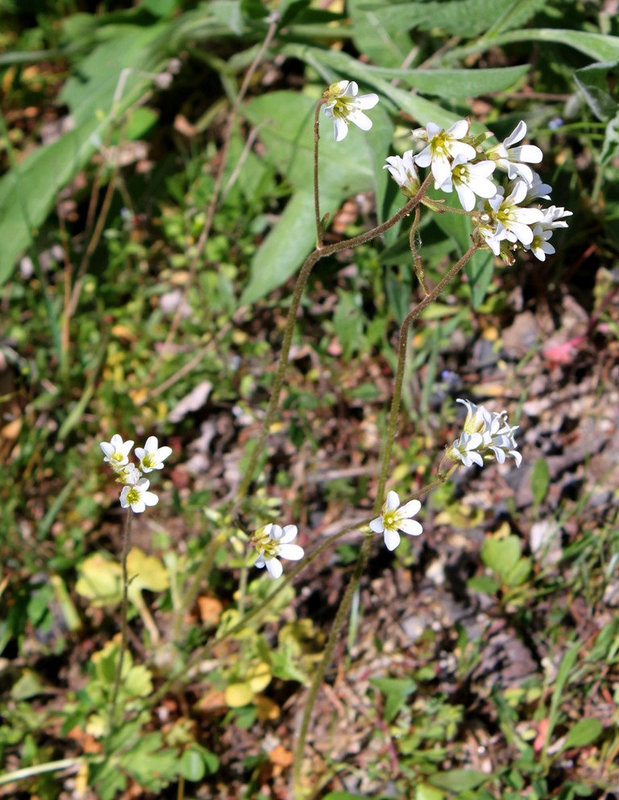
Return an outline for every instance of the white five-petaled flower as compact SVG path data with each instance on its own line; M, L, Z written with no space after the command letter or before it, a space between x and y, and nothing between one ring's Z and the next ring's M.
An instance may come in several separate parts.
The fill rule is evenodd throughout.
M504 239L512 243L519 242L526 246L531 244L533 237L532 225L542 221L545 215L540 208L525 208L519 205L526 197L528 185L524 180L516 180L509 195L505 197L501 187L495 196L486 201L485 208L490 211L496 226L494 237L500 241ZM487 243L492 247L486 238Z
M562 207L551 206L543 211L543 219L538 223L533 226L533 241L525 248L531 251L536 258L541 261L545 261L546 255L550 255L556 252L554 247L549 241L555 229L567 227L567 223L563 218L567 216L571 216L572 212L568 211Z
M451 173L451 163L457 156L461 156L464 161L472 161L476 155L475 148L467 143L460 141L467 136L470 126L468 120L459 120L446 131L434 123L429 122L425 128L416 129L412 132L414 137L428 141L427 146L415 156L415 161L419 167L430 167L437 187L442 186L448 179Z
M510 180L520 178L530 184L533 182L533 170L527 165L531 163L540 163L543 157L542 151L536 145L523 145L516 147L511 146L520 141L526 136L527 128L525 121L520 121L512 133L502 142L488 149L485 154L487 158L494 160L499 168L506 171Z
M420 179L415 164L413 150L408 150L401 156L391 156L387 158L384 168L388 170L393 178L401 188L405 195L412 197L417 193L420 185Z
M522 456L517 450L514 433L518 426L510 426L507 421L507 411L491 412L482 405L478 406L465 399L459 399L455 402L461 403L467 407L467 413L463 428L463 432L447 451L447 458L453 461L461 461L463 465L467 467L474 463L483 466L485 460L491 460L493 454L497 461L501 464L505 462L507 456L513 457L518 468L521 464Z
M128 464L128 457L134 442L133 440L123 441L122 437L118 434L114 434L109 442L101 442L100 447L104 455L104 462L108 462L114 467L121 467Z
M140 468L145 474L155 469L159 470L164 468L163 461L172 453L172 449L168 446L159 447L157 437L151 435L146 441L144 448L137 447L135 450L136 457L140 459Z
M568 224L564 221L564 217L573 215L573 212L567 210L563 207L558 207L553 205L544 210L543 215L542 226L546 229L567 228Z
M552 235L552 229L543 227L543 224L537 224L533 226L533 239L526 249L530 250L537 259L541 261L545 261L546 255L550 255L556 253L554 246L549 241Z
M157 504L159 499L157 495L152 492L148 491L150 483L148 479L142 478L134 485L125 485L120 496L120 503L123 508L130 508L135 513L140 513L145 511L146 506L153 506Z
M278 558L282 558L295 561L304 558L304 549L298 545L292 543L297 536L297 527L293 525L281 526L270 523L257 530L250 538L258 553L254 566L261 568L265 567L272 578L279 578L282 574L283 568Z
M447 193L451 193L455 189L463 209L471 212L475 206L475 195L487 199L494 197L497 192L497 186L490 178L495 169L494 162L486 160L475 163L470 162L460 152L453 160L450 173L442 185L435 187Z
M372 520L369 524L370 529L377 534L383 534L385 546L391 551L395 549L400 542L400 531L408 535L417 536L424 532L421 524L412 518L418 513L422 504L416 499L410 501L401 507L398 494L394 491L389 491L383 506L382 515Z
M373 108L379 101L378 95L371 93L363 95L358 95L358 84L353 81L341 80L330 85L324 94L326 102L324 109L325 116L334 119L334 135L335 141L339 142L347 136L350 121L365 132L372 127L372 121L363 111Z

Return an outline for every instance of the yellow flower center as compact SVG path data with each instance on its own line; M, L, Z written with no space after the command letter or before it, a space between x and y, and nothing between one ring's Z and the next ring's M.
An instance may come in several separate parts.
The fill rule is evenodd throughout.
M153 469L155 466L155 457L151 454L147 454L143 457L142 462L143 466L148 469Z
M127 492L126 499L127 503L130 505L140 501L140 493L134 486Z
M392 530L397 529L398 525L398 517L397 510L386 511L383 515L383 525L386 530Z
M277 540L272 540L267 532L268 527L270 531L270 526L264 526L257 530L251 537L252 545L260 552L266 560L277 557L279 553L279 544Z

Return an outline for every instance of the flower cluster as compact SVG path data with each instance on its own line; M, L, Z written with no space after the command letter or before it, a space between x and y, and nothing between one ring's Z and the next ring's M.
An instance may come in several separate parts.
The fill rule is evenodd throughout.
M483 151L481 144L484 138L469 136L470 124L468 120L460 120L446 130L431 122L424 128L418 128L412 132L415 138L426 143L419 153L407 150L402 156L390 156L385 166L406 195L412 196L421 183L416 167L431 168L435 189L448 193L455 191L463 210L474 213L474 219L481 237L492 252L510 262L510 250L520 248L531 251L536 258L542 261L556 250L549 242L555 228L568 227L564 219L572 213L561 207L552 206L544 209L534 201L550 198L551 187L545 184L529 165L541 163L542 151L534 145L517 145L526 135L526 125L522 120L504 141ZM508 180L506 187L498 183L495 174L497 170L505 172Z
M484 463L495 458L501 464L505 462L507 456L512 457L519 468L522 458L517 449L514 433L518 426L509 426L507 419L507 411L502 411L498 413L489 411L483 405L478 406L467 400L459 399L455 402L461 403L467 407L467 412L462 434L453 443L446 453L446 458L451 461L460 462L466 467L476 464L482 467Z
M292 543L297 536L297 527L293 525L288 525L284 527L275 524L269 523L252 534L251 541L258 553L254 566L258 568L266 568L271 578L277 579L282 575L283 569L282 565L278 559L282 558L295 561L304 558L304 549L298 545Z
M104 457L104 462L108 463L115 475L117 482L124 485L120 495L120 503L123 508L130 508L135 513L142 513L147 506L153 506L157 504L159 499L157 495L149 490L150 481L143 477L143 473L163 469L165 459L172 453L172 448L165 446L159 447L157 438L153 436L148 438L143 448L139 447L135 448L135 454L139 461L137 466L129 460L129 455L134 443L133 439L124 441L119 434L114 434L109 442L101 442L100 447Z

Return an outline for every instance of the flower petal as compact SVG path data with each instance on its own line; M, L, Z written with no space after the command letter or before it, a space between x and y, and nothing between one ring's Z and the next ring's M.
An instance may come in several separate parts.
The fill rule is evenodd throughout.
M302 559L304 556L304 550L301 546L293 544L285 544L280 546L279 551L279 556L288 560L292 560L294 561Z
M422 534L423 530L422 525L418 521L410 519L401 520L398 526L400 531L404 532L406 534L414 536L418 536Z
M394 530L385 530L384 535L384 541L385 545L389 551L393 551L397 547L400 542L400 536L398 532Z
M375 533L380 534L384 532L384 526L382 517L378 517L374 519L369 523L370 529Z
M386 511L392 511L396 509L400 506L400 502L398 494L394 490L389 491L385 502L384 507Z
M414 516L418 513L421 508L421 502L417 499L413 499L400 508L398 514L402 518L409 518Z
M282 574L283 570L282 564L276 558L266 559L265 563L267 570L272 578L278 579Z

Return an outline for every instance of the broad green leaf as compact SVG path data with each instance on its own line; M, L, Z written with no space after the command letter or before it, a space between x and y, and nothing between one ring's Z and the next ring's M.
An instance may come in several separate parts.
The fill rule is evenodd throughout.
M608 165L613 159L618 157L619 153L619 112L608 123L605 130L605 137L601 152L600 161L603 166ZM617 241L617 227L613 224L608 226L611 233ZM611 214L605 214L606 218L610 224L612 218ZM614 211L615 219L618 213ZM616 210L616 203L614 206Z
M503 579L516 564L520 558L521 554L521 544L519 538L514 535L508 535L507 537L501 538L490 537L486 539L482 547L481 555L484 564L497 573Z
M508 4L499 5L493 0L457 0L457 2L390 3L387 7L377 7L370 4L374 11L377 24L390 30L398 24L402 30L410 30L416 28L423 30L439 30L445 33L462 37L476 37L491 29L500 31L524 25L538 9L544 6L547 0L517 0Z
M468 280L468 284L470 288L472 305L474 309L479 308L485 299L487 290L491 282L494 271L495 262L495 258L492 252L488 250L481 250L476 252L466 265L464 270Z
M531 570L531 560L528 558L520 558L511 568L500 573L504 584L508 587L516 587L521 585L526 581L530 574Z
M459 792L476 788L491 778L491 776L481 772L474 770L455 769L444 773L438 773L429 777L428 782L434 786L443 789Z
M367 800L364 796L359 795L350 793L346 791L334 791L336 792L331 792L324 796L324 800Z
M534 503L537 505L543 501L546 496L550 482L550 473L547 461L543 457L536 460L532 468L530 480Z
M187 780L193 782L201 781L206 772L205 764L201 754L193 748L189 748L182 753L179 770L181 775Z
M353 40L358 51L363 53L373 61L387 66L398 67L405 61L411 49L411 39L406 30L401 26L400 21L396 19L388 26L381 22L376 13L377 10L387 8L392 5L392 0L375 0L369 3L365 0L347 0L347 9L352 21L352 30Z
M564 750L576 747L585 747L597 740L603 731L603 726L600 720L596 718L589 718L587 719L582 719L575 723L569 731L562 748Z
M493 595L497 592L500 587L498 583L492 578L486 575L481 575L479 576L474 576L467 581L467 587L474 591L480 592L484 594Z
M439 789L433 787L426 784L418 784L415 790L415 796L414 800L444 800L444 792Z
M616 80L617 68L617 61L613 62L593 64L576 71L574 75L574 79L586 102L591 110L600 121L606 121L614 117L618 110L618 102L611 89ZM618 93L615 86L615 95Z
M458 62L467 56L476 53L484 52L492 48L515 42L551 42L573 48L599 62L608 61L615 61L619 59L619 37L565 29L554 29L542 28L511 31L494 36L483 37L473 44L449 50L441 57L440 62L445 64Z

